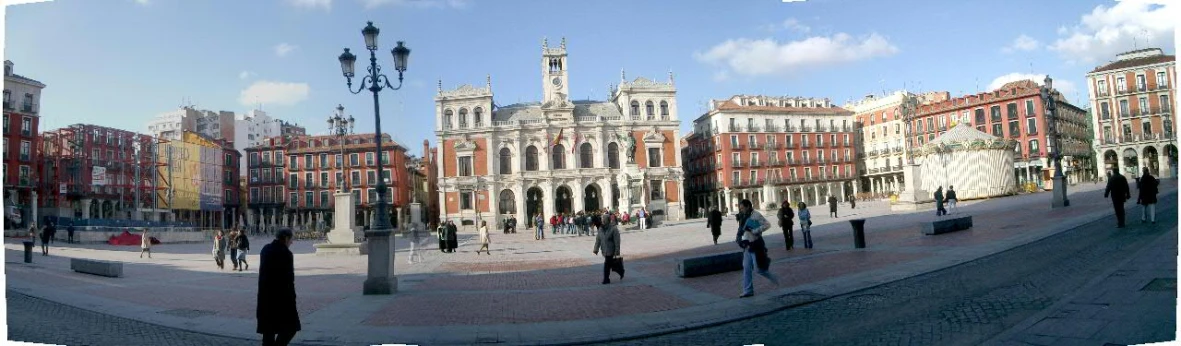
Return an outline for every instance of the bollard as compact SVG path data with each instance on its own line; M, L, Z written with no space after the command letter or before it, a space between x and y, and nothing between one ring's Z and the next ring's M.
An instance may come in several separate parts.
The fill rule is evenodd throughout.
M33 241L23 241L24 249L24 262L27 263L32 263L32 254L34 243Z
M854 242L855 248L866 248L864 230L865 219L855 219L848 221L851 223L853 230Z

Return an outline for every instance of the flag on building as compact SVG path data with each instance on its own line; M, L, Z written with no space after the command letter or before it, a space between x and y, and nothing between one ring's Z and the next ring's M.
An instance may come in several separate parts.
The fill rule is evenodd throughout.
M575 133L574 136L574 140L572 144L571 151L572 155L576 153L576 149L578 145L578 142L579 138L578 133Z
M551 143L551 148L558 145L560 143L564 129L560 129L559 133L557 135L553 140Z

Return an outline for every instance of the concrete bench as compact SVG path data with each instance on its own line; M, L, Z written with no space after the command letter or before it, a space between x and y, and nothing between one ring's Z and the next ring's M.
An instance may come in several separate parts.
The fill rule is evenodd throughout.
M683 259L679 260L676 271L677 276L683 278L689 278L709 275L731 271L742 270L743 252L739 251L737 252L718 254Z
M121 277L123 274L123 267L121 262L71 258L71 269L77 272L90 274L109 277Z
M973 224L971 216L964 216L960 217L946 218L924 224L922 231L924 235L935 235L969 229L971 228Z

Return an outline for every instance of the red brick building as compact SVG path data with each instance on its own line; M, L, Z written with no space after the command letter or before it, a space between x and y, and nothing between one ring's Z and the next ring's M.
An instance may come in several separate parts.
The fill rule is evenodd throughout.
M5 225L16 227L23 227L35 217L36 199L35 187L38 183L37 165L40 161L38 150L39 105L41 100L41 94L46 85L38 81L14 73L14 64L10 61L4 61L3 112L3 157L4 209Z
M353 192L353 202L359 206L355 219L358 226L372 225L377 199L377 162L376 143L372 134L345 135L342 143L337 136L298 136L268 139L267 143L247 149L250 215L247 224L271 227L292 226L299 228L314 227L321 230L331 228L334 210L334 193L342 189ZM382 155L383 176L392 192L389 209L392 224L398 225L399 218L406 215L411 192L406 167L406 149L392 140L388 134L383 134Z
M943 134L949 128L960 122L970 123L978 130L998 137L1017 140L1020 144L1015 148L1014 173L1019 183L1041 187L1050 182L1053 172L1048 148L1053 144L1049 142L1049 126L1047 112L1040 94L1040 86L1030 79L1008 83L992 91L921 104L910 125L909 148L915 149ZM1097 176L1091 144L1092 137L1087 111L1069 103L1061 94L1054 91L1057 108L1057 128L1059 132L1063 158L1062 163L1064 173L1071 183L1093 179Z
M166 178L157 174L158 160L155 154L157 141L150 136L112 128L89 124L76 124L42 133L43 142L40 151L44 158L40 173L43 178L39 187L42 215L64 218L93 219L150 220L157 216L150 214L155 208L168 208L156 205L157 187L168 186ZM135 208L147 209L148 214L135 214ZM95 176L106 176L97 182Z
M852 112L833 105L826 99L738 95L727 99L711 101L709 111L694 121L694 131L685 140L688 157L685 162L689 209L698 214L701 208L717 207L721 210L735 211L740 200L749 198L759 209L788 200L793 203L801 201L811 205L825 202L830 195L844 202L855 190L857 144Z

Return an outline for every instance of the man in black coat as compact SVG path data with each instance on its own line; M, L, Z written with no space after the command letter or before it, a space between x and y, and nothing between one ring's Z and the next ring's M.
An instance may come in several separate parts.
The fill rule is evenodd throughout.
M450 253L454 253L457 246L457 227L453 222L449 221L447 228L447 237L446 239L448 251Z
M781 205L778 215L779 223L785 236L785 242L786 250L792 250L794 243L793 227L794 223L793 220L795 216L789 202L785 200Z
M1104 197L1106 198L1110 196L1115 212L1117 220L1117 228L1123 228L1125 225L1125 215L1124 202L1130 198L1130 188L1126 179L1122 174L1116 174L1108 171L1108 182L1105 189Z
M1138 186L1139 193L1137 203L1143 206L1141 219L1142 223L1150 222L1155 224L1155 218L1158 189L1160 181L1151 175L1147 167L1144 167Z
M292 243L293 235L292 230L284 228L277 232L275 240L260 250L259 279L256 316L257 320L257 333L263 334L263 346L285 346L290 342L296 333L302 329L297 310L294 278L293 255L289 248Z
M828 199L828 203L830 208L830 216L834 217L838 217L837 211L837 207L838 201L835 197L835 196L830 195Z
M711 207L710 211L708 214L707 227L709 227L711 231L715 245L717 244L717 241L721 234L721 230L722 214L716 207Z

